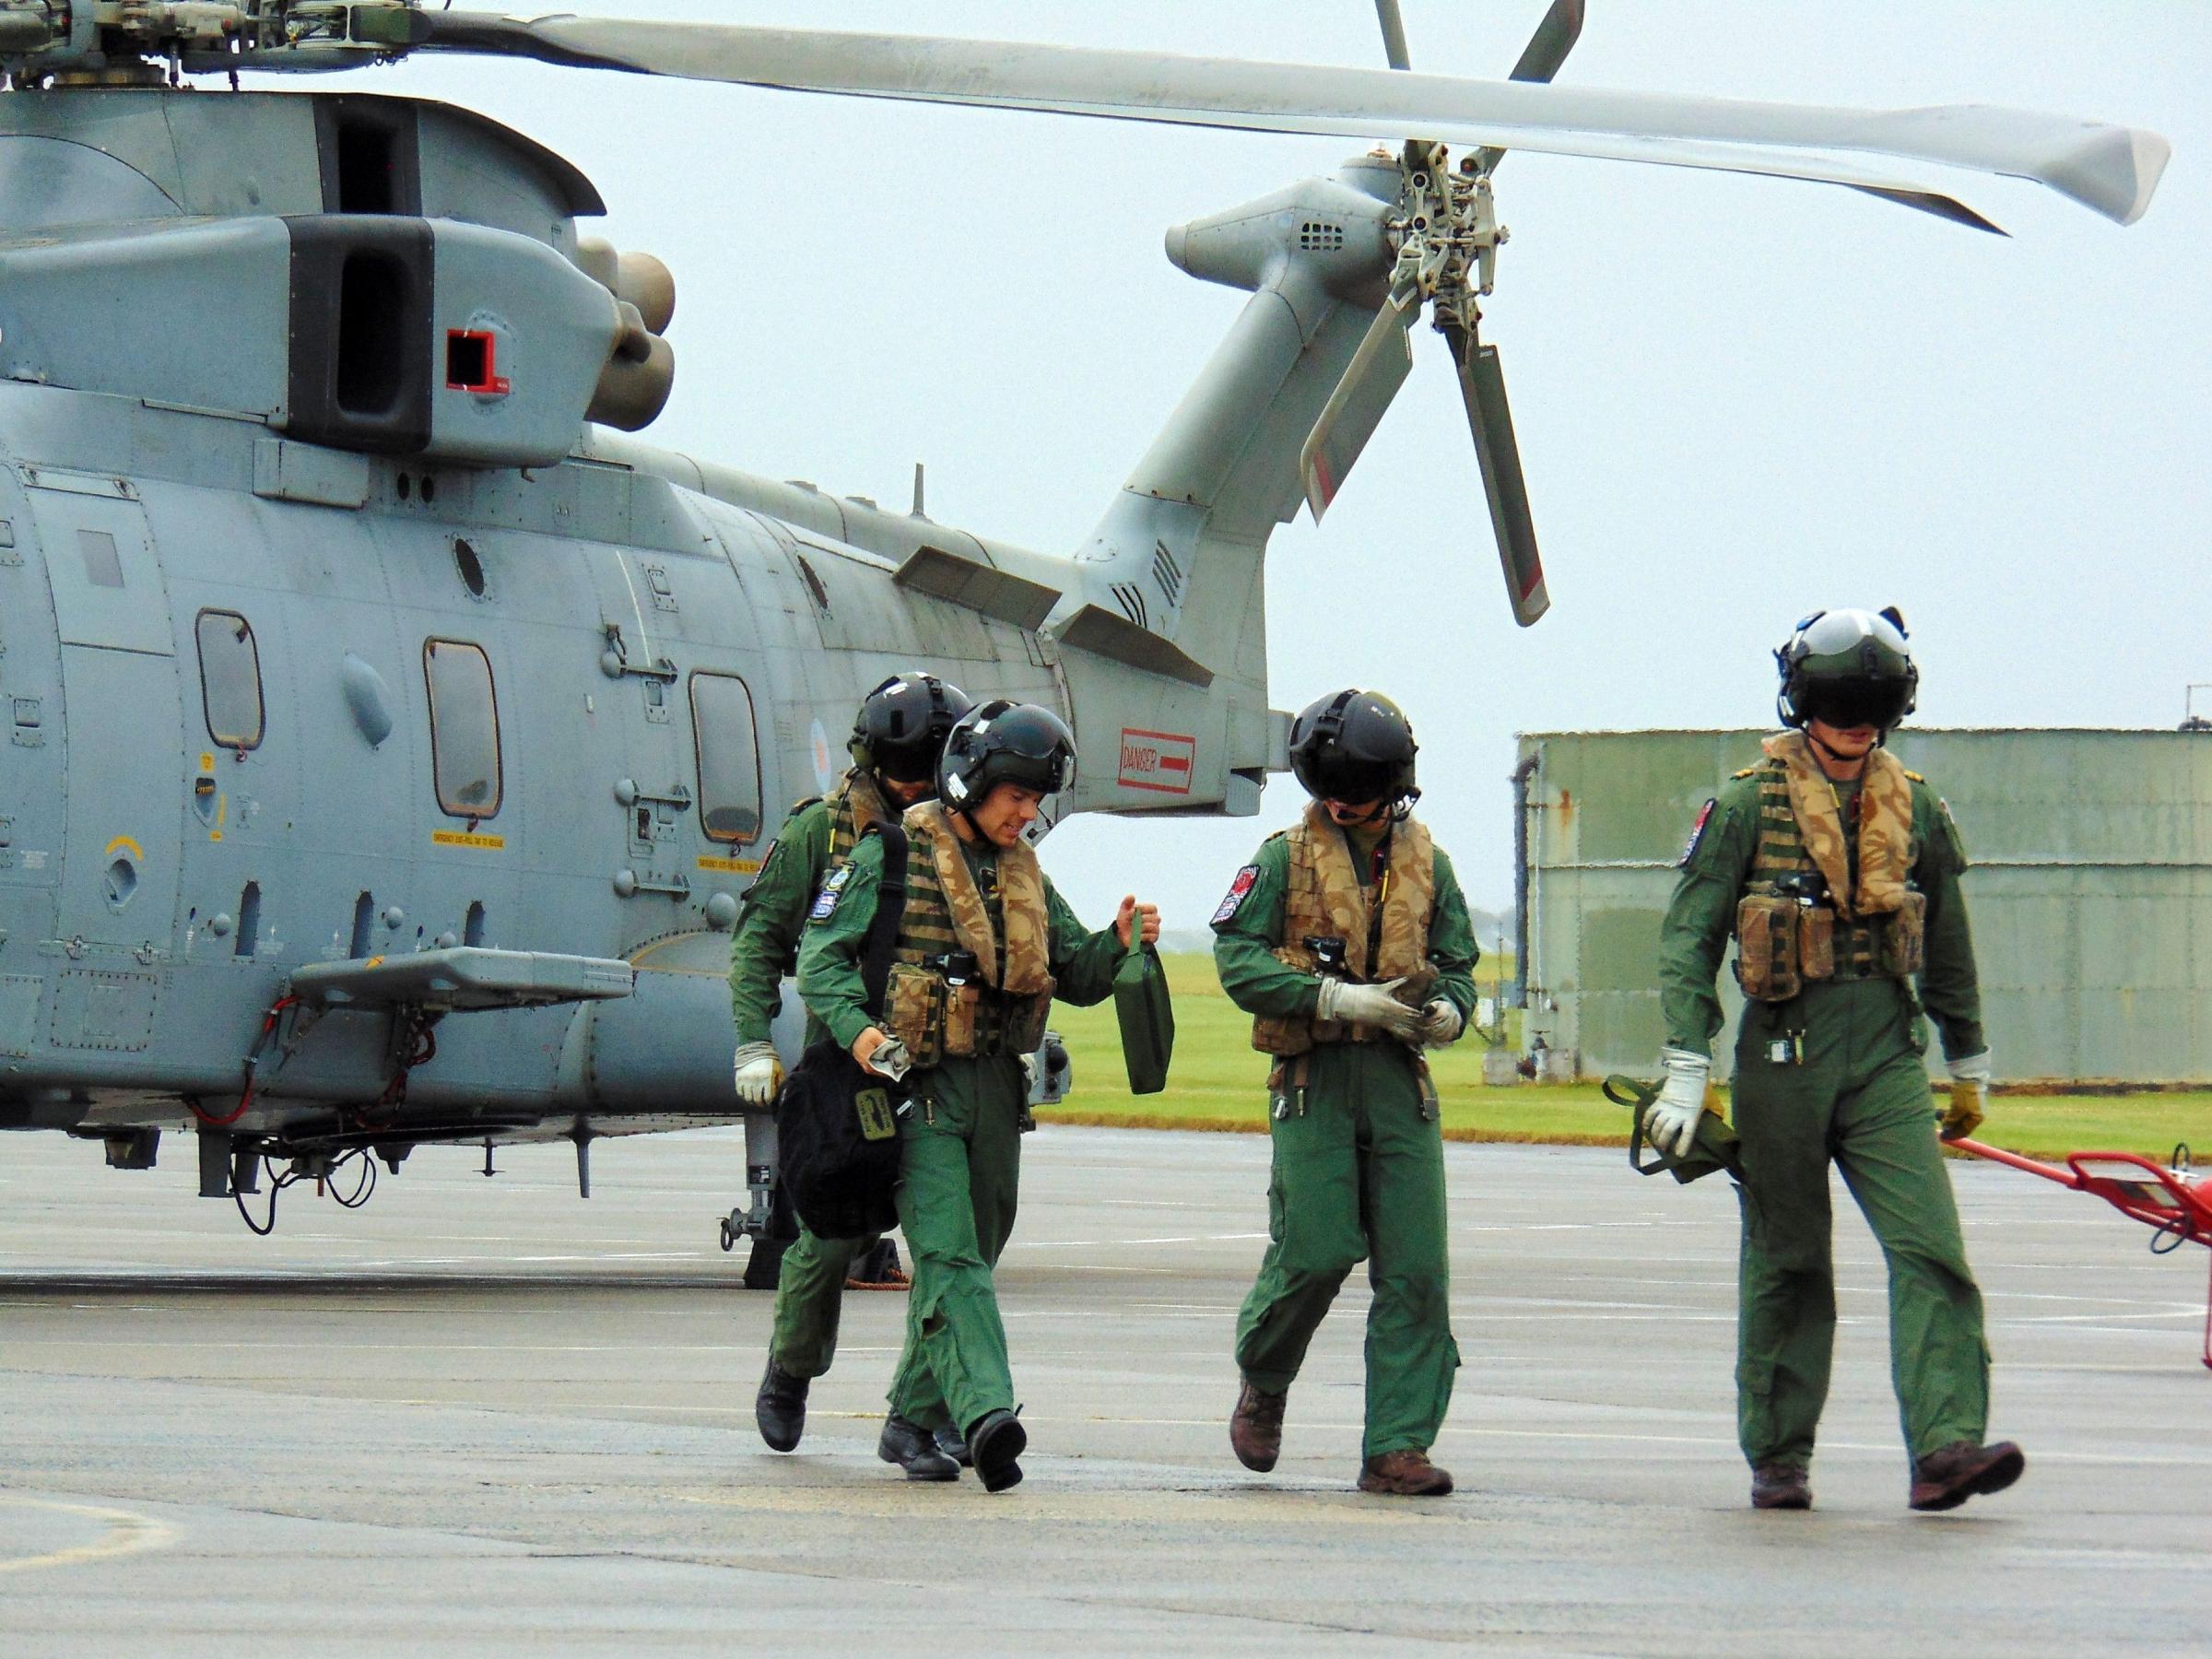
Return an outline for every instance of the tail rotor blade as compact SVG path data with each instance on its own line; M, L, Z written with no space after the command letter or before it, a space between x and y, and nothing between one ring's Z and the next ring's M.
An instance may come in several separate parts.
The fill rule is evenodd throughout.
M1449 326L1444 330L1454 358L1488 500L1509 596L1516 622L1525 629L1548 609L1548 600L1501 370L1495 347L1479 343L1470 332Z
M1508 77L1515 81L1547 83L1553 79L1580 36L1583 22L1584 0L1554 0ZM1505 152L1501 147L1486 147L1477 152L1477 171L1491 174Z
M1584 0L1554 0L1508 77L1515 81L1550 82L1579 39L1584 20Z
M1321 522L1342 482L1341 468L1332 458L1329 441L1341 417L1361 388L1387 345L1395 337L1402 365L1410 359L1405 337L1409 315L1418 305L1417 295L1409 290L1393 292L1380 309L1324 407L1301 449L1299 471L1314 523Z
M1410 68L1408 48L1397 0L1376 0L1378 18L1383 37L1387 61L1394 70L1405 71Z

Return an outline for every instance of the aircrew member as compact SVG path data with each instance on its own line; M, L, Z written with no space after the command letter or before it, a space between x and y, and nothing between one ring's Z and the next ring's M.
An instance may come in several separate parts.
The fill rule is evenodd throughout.
M844 865L863 832L935 794L935 765L949 730L972 705L965 693L930 674L906 674L885 679L860 704L848 748L854 763L827 796L794 806L749 892L733 940L731 983L736 1028L735 1092L747 1107L765 1110L773 1100L783 1074L770 1035L782 978L793 969L805 916L828 873ZM822 1240L805 1228L782 1255L768 1360L756 1402L756 1420L765 1442L779 1452L794 1450L803 1433L809 1382L831 1367L848 1265L877 1243L876 1239ZM821 1037L819 1023L809 1020L807 1042Z
M910 841L905 903L882 1018L866 1008L859 958L877 903L882 867L880 841L871 836L818 900L800 946L798 986L810 1011L865 1068L905 1080L898 1213L912 1263L908 1330L877 1453L914 1479L952 1480L959 1469L933 1442L933 1431L947 1426L962 1433L985 1488L995 1492L1018 1483L1027 1432L1019 1421L992 1273L1015 1220L1021 1126L1029 1091L1022 1059L1041 1046L1053 997L1089 1006L1111 995L1115 967L1131 947L1158 939L1158 911L1126 897L1111 929L1088 934L1045 877L1023 833L1072 776L1076 747L1067 727L1045 708L997 700L977 707L953 727L937 769L939 799L912 807L902 820Z
M1214 917L1218 975L1230 998L1254 1017L1253 1046L1272 1056L1270 1242L1238 1323L1235 1352L1242 1382L1230 1420L1231 1448L1247 1468L1266 1472L1278 1458L1286 1398L1315 1331L1351 1267L1367 1257L1373 1295L1368 1320L1362 1491L1434 1497L1450 1492L1452 1477L1427 1456L1445 1417L1460 1357L1449 1327L1445 1185L1437 1098L1421 1049L1454 1041L1475 1003L1473 928L1450 861L1409 810L1417 796L1414 735L1399 708L1379 694L1347 689L1309 705L1292 725L1292 772L1312 798L1297 826L1269 838L1237 877Z
M1829 1171L1832 1158L1878 1240L1888 1265L1892 1372L1911 1460L1910 1507L1941 1511L2012 1484L2025 1465L2014 1443L1984 1444L1989 1374L1981 1299L1966 1258L1924 1065L1924 1013L1936 1018L1953 1084L1940 1135L1962 1136L1981 1122L1991 1070L1960 877L1967 860L1947 806L1881 745L1914 706L1918 677L1899 612L1815 612L1777 650L1783 732L1765 741L1766 759L1732 779L1699 818L1665 922L1661 947L1665 1087L1646 1123L1654 1144L1686 1151L1706 1104L1710 1041L1724 1023L1713 982L1732 934L1746 1002L1735 1049L1734 1125L1739 1141L1742 1225L1737 1389L1739 1432L1756 1509L1808 1509L1808 1467L1829 1382L1836 1314Z

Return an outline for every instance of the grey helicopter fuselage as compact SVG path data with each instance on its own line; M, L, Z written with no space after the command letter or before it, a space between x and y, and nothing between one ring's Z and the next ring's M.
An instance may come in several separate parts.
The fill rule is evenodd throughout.
M1080 776L1049 812L1253 813L1287 724L1267 709L1262 559L1268 533L1299 505L1298 447L1380 306L1396 163L1362 161L1171 240L1177 263L1255 298L1090 538L1071 559L1004 546L929 521L659 452L592 423L647 421L667 391L666 310L629 262L577 237L599 199L568 163L481 116L411 99L133 88L0 93L0 1125L106 1139L112 1162L144 1164L160 1128L198 1130L206 1193L250 1150L323 1159L341 1149L607 1135L731 1119L726 931L788 805L833 782L857 699L888 673L912 667L1062 712L1079 735ZM1335 429L1335 474L1347 473L1406 372L1390 362Z

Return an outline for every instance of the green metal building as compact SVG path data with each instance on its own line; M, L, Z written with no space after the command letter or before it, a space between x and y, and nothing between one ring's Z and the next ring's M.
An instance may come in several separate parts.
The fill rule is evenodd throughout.
M2143 1084L2212 1083L2212 733L2196 730L1906 730L1890 746L1908 768L1926 775L1960 826L1973 868L1964 879L1998 1078ZM1759 760L1763 730L1532 734L1520 736L1515 787L1524 1037L1547 1077L1651 1072L1663 1039L1656 986L1657 937L1679 857L1700 806L1732 773ZM1726 969L1720 982L1732 1028L1715 1046L1716 1073L1728 1070L1738 995Z

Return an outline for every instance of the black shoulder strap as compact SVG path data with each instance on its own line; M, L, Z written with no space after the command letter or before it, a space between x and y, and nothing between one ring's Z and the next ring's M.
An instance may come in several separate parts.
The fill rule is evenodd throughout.
M909 841L904 830L896 824L872 826L865 833L878 836L882 841L883 862L877 905L865 942L861 968L866 1006L870 1014L880 1018L906 901Z

